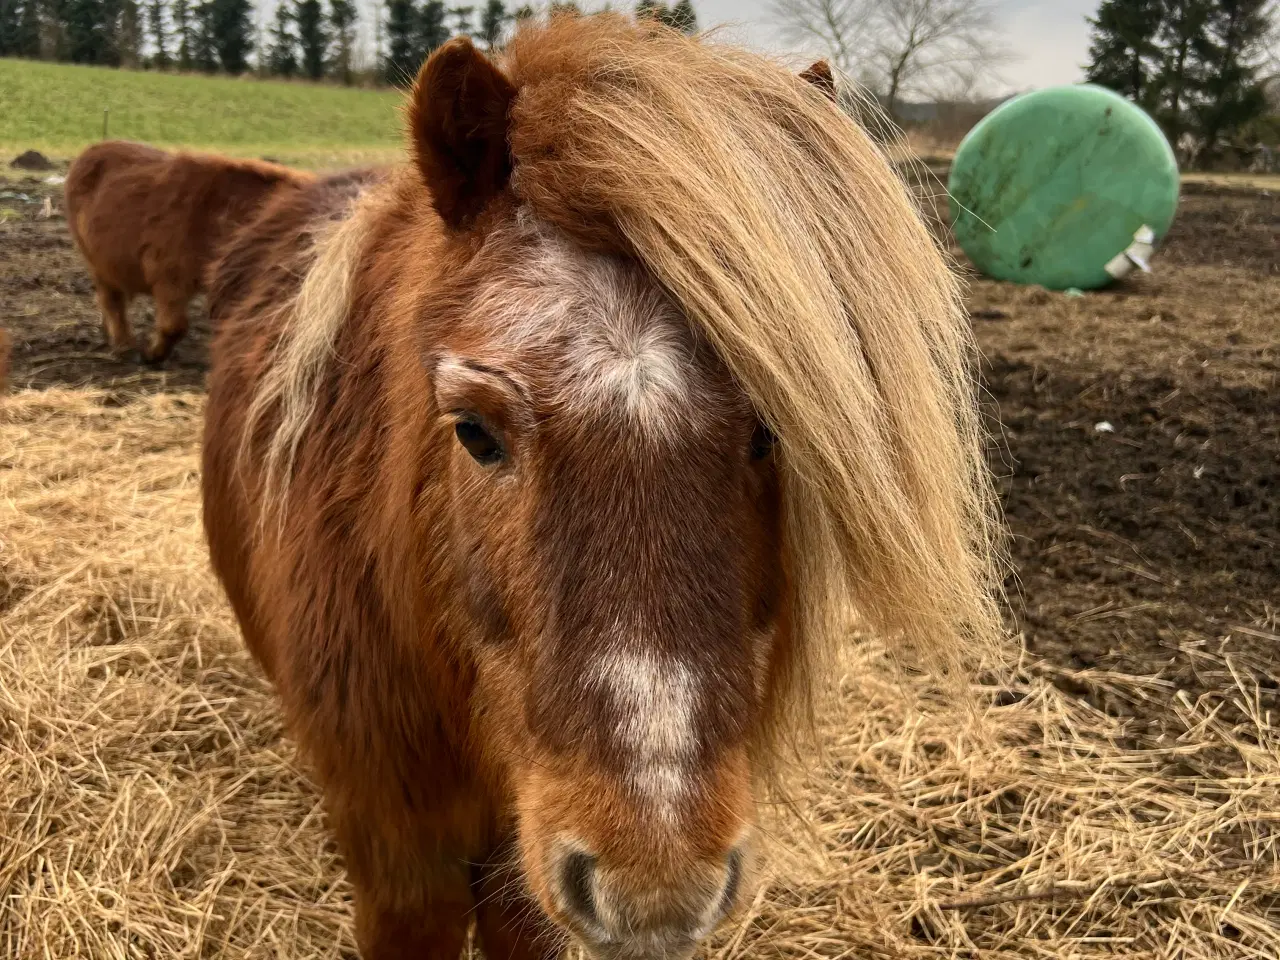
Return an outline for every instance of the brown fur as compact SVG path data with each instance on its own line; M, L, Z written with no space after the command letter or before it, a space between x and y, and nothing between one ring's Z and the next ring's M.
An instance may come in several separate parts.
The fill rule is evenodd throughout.
M800 77L818 88L832 100L836 100L837 94L835 77L828 62L824 60L818 60L801 72Z
M312 176L271 163L187 153L172 154L140 144L112 140L89 147L72 162L65 186L65 209L71 233L93 276L109 347L121 353L134 347L128 319L129 300L140 294L152 295L156 306L155 328L142 356L149 362L163 361L186 332L188 302L203 289L203 275L218 244L275 189L309 184Z
M421 70L408 113L413 164L382 178L329 179L271 197L213 267L209 298L216 330L202 465L210 553L250 648L277 687L290 725L313 765L356 892L356 932L364 957L456 960L471 916L493 960L550 957L570 932L598 959L682 958L741 896L760 777L819 678L820 651L846 629L851 602L874 627L943 666L980 660L992 638L987 480L981 470L963 322L945 266L886 162L833 104L823 84L807 85L755 56L707 48L670 31L602 15L522 28L496 66L461 39L445 44ZM481 429L502 445L496 462L480 462L464 443Z

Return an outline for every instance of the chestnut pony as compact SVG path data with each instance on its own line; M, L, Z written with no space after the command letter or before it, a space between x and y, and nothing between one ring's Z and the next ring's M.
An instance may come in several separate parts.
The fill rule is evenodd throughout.
M993 524L970 373L970 339L946 265L888 163L823 91L766 60L607 14L524 26L494 62L460 38L440 47L419 73L406 117L412 162L380 178L347 177L276 197L231 241L210 282L216 329L204 445L205 524L214 567L318 779L354 887L357 939L364 958L457 958L470 922L493 960L552 957L571 937L596 958L682 958L736 906L752 876L755 806L778 748L803 728L829 651L855 608L862 624L942 671L981 657L998 633L991 581Z
M129 352L134 346L127 314L131 297L149 293L155 301L155 328L141 356L150 363L164 360L188 329L187 304L202 288L203 274L217 245L256 209L266 195L282 186L298 186L312 181L312 176L270 163L185 153L174 154L136 143L109 140L87 148L72 162L65 186L65 210L71 233L93 276L107 344L118 353Z

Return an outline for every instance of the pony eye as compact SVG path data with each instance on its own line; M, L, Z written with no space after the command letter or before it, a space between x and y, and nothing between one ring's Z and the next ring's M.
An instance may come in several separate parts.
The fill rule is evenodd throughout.
M500 442L487 429L474 419L460 419L455 426L455 433L460 443L475 460L482 465L489 466L497 464L503 460L504 452Z
M757 423L752 435L749 446L751 459L756 462L767 458L772 452L777 441L776 437L770 429L762 423Z

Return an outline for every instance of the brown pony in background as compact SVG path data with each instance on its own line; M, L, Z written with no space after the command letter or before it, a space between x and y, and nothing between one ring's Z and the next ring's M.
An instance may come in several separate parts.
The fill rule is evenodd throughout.
M282 187L298 187L313 181L313 176L270 163L185 153L171 154L145 145L112 140L87 148L71 164L65 187L65 209L71 233L92 274L109 347L122 354L134 347L127 314L131 297L149 293L155 301L155 328L141 356L150 363L164 360L187 330L187 303L203 288L203 275L217 246L272 192Z
M970 372L971 341L950 274L902 185L862 131L834 106L825 80L807 83L764 59L609 14L525 25L494 62L461 38L442 46L420 71L407 113L412 162L382 178L345 177L276 196L232 240L211 275L209 298L216 327L203 453L205 524L214 568L316 774L355 890L356 934L363 957L456 960L473 917L484 953L495 960L553 957L572 935L594 958L684 958L740 902L752 871L757 799L779 746L805 730L830 652L857 615L895 650L953 674L986 658L1000 632L992 592L994 524Z

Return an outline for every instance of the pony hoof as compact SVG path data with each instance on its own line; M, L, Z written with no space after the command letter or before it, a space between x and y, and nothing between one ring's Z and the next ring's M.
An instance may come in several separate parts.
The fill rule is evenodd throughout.
M141 351L135 346L119 346L107 344L107 348L112 358L123 363L137 363L141 361L142 355Z
M153 353L150 351L139 351L139 364L155 369L163 366L168 356L168 353Z

